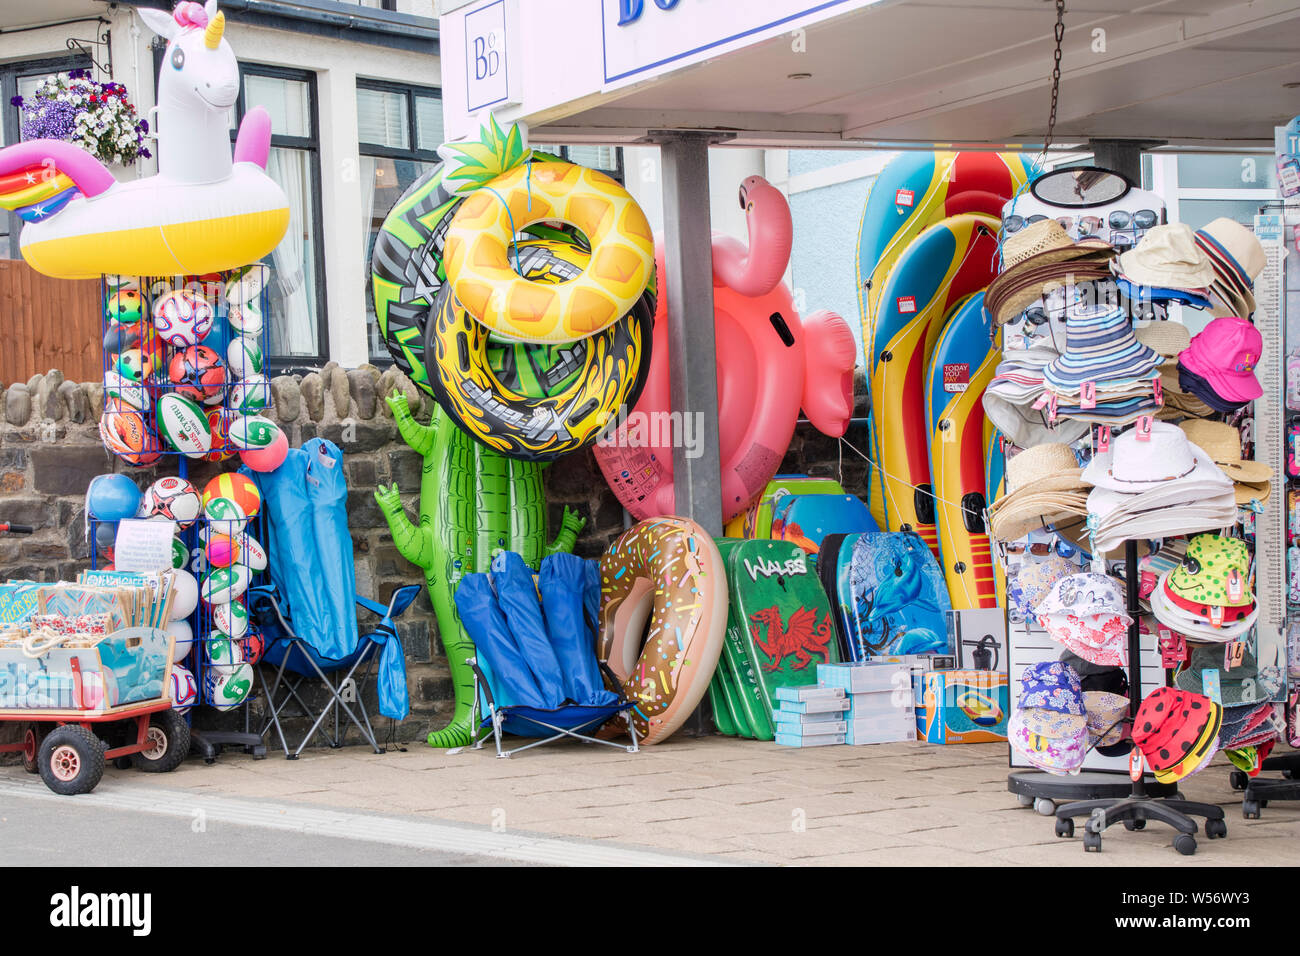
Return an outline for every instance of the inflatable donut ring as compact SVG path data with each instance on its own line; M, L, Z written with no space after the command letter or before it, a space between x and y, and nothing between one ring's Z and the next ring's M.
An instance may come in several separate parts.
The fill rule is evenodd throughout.
M632 310L654 275L654 245L649 223L637 203L616 181L596 171L564 162L527 163L500 176L469 196L453 215L444 246L445 275L458 301L472 316L502 338L533 342L571 342L608 328ZM528 226L541 221L561 221L582 232L591 250L590 263L580 276L556 286L529 281L515 271L511 240Z
M592 445L610 419L636 402L648 372L655 305L653 292L647 289L624 320L571 346L556 347L557 353L573 352L568 362L562 354L548 369L550 381L532 381L531 395L512 388L493 372L489 331L459 306L448 283L439 294L427 333L425 361L434 397L461 429L487 446L507 456L528 460L550 460ZM584 250L562 242L535 240L519 244L521 273L536 282L556 283L581 272L588 258ZM557 389L559 379L570 383ZM519 373L517 360L510 365Z
M645 745L665 740L686 720L706 693L721 651L728 617L728 590L722 559L711 535L690 519L670 517L642 521L618 537L600 561L601 605L597 655L619 678L622 686L610 688L639 703L631 712L632 725Z

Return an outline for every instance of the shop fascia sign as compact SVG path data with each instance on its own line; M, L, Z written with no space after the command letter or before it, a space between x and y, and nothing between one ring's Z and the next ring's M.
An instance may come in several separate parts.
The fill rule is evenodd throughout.
M492 0L464 13L464 67L467 98L467 113L472 115L482 110L497 110L521 102L522 67L519 56L513 55L519 46L521 34L519 0Z
M704 0L600 0L602 21L602 51L605 89L640 82L808 25L830 17L872 5L880 0Z

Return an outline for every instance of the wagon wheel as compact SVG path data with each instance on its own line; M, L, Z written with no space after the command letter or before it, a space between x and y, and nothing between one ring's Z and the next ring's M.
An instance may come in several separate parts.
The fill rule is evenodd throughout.
M38 768L42 779L50 790L61 795L72 795L91 792L102 777L105 765L103 745L91 730L75 725L65 725L52 730L45 738L40 747L38 757Z
M37 722L33 722L26 725L24 731L23 748L22 752L23 758L23 769L30 774L38 774L38 756L41 744L48 732L48 728Z
M169 772L179 766L187 757L190 747L190 729L183 716L173 709L157 712L151 717L146 739L147 749L130 757L137 770L155 773Z

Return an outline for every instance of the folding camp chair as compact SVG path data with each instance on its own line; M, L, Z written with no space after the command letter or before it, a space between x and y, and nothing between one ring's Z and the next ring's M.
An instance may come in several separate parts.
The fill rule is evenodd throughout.
M566 738L612 747L634 753L639 751L638 738L631 720L626 721L631 744L599 739L583 732L593 733L608 720L635 708L636 702L622 697L615 703L601 706L569 704L551 710L524 705L497 706L489 683L476 658L472 657L465 662L472 667L475 681L472 724L481 730L491 725L498 758L508 758L522 751ZM502 750L502 732L528 738L541 738L510 750ZM620 683L605 663L597 662L613 686L618 687ZM486 734L478 734L473 748L481 749ZM481 708L485 700L488 712L484 714Z
M419 595L419 585L408 585L394 590L388 606L357 596L356 605L381 617L376 627L360 636L355 651L340 659L326 658L316 652L283 615L274 585L250 589L249 610L267 642L262 661L262 677L271 714L262 729L263 737L274 727L287 759L295 759L318 733L332 749L342 746L350 725L341 721L344 714L376 753L384 753L376 740L363 696L364 687L372 674L380 649L388 639L398 640L394 622ZM311 727L292 751L281 720L287 717L315 718ZM329 695L317 714L299 690L304 682L318 679ZM299 712L285 711L290 702L298 704ZM267 682L266 671L274 668L274 678ZM326 721L333 716L332 734Z

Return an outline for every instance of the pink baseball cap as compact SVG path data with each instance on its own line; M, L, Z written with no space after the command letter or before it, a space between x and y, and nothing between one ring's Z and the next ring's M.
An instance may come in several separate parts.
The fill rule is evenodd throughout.
M1189 347L1179 355L1179 362L1190 371L1205 378L1218 396L1230 402L1241 403L1252 401L1260 397L1263 391L1256 377L1254 369L1261 356L1263 344L1260 332L1248 320L1230 316L1214 319L1197 335L1192 338Z

